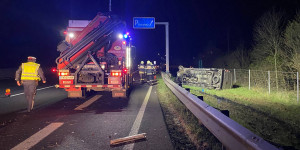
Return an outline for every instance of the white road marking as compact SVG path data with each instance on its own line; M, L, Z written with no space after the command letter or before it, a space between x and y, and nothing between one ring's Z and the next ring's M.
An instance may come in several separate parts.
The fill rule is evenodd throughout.
M38 89L37 90L37 91L46 89L54 87L55 86L48 86L50 87L46 87Z
M55 86L50 86L48 87L37 89L37 91L46 89L54 87ZM16 94L9 96L12 97L24 94L25 93L20 93Z
M16 94L9 96L12 97L24 94L25 93L18 93L20 94Z
M90 105L101 97L103 95L96 95L90 99L79 106L74 109L75 110L82 110Z
M10 150L27 150L29 149L38 143L53 132L64 124L65 123L59 122L55 122L57 123L52 123L47 126L30 137L13 148Z
M150 86L144 100L142 105L137 116L135 121L133 125L129 134L129 136L135 135L137 134L140 127L141 123L146 107L149 100L152 89L152 86ZM123 148L123 150L133 150L134 144L135 143L130 143L132 144L125 145Z

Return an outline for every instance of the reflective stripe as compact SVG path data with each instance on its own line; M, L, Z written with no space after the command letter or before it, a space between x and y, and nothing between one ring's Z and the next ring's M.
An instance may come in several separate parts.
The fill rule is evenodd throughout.
M58 87L61 88L70 88L77 87L75 88L88 87L102 87L106 88L104 87L111 88L121 88L121 85L55 85L58 89Z
M138 70L139 68L139 72L144 72L145 70L145 66L143 65L139 65Z
M41 80L39 76L38 75L38 70L40 65L36 63L32 62L28 62L26 63L22 63L22 69L21 80Z

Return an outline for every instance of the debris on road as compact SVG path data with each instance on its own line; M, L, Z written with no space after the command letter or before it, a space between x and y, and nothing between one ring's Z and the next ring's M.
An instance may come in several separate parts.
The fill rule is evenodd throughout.
M133 142L137 140L145 139L146 137L146 133L141 133L143 134L132 135L134 136L129 136L125 137L112 140L110 140L110 145L113 146L126 143Z

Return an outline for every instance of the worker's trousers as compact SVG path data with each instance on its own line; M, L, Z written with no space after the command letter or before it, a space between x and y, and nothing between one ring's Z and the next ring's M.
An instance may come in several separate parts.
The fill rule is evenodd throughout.
M140 81L144 81L145 75L144 73L139 73L140 77Z
M27 111L30 112L33 108L36 92L36 88L38 84L38 81L34 80L24 80L23 79L22 84L23 82L24 92L27 102Z

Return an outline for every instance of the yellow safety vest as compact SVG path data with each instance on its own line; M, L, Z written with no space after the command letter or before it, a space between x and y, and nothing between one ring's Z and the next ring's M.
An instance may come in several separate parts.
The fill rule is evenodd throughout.
M22 69L21 80L41 80L39 76L38 75L38 71L40 64L39 64L32 62L28 62L26 63L22 63Z
M148 75L152 75L152 69L153 71L152 66L153 65L147 65L146 68L146 74Z
M142 64L138 66L139 72L141 74L145 73L145 66Z

